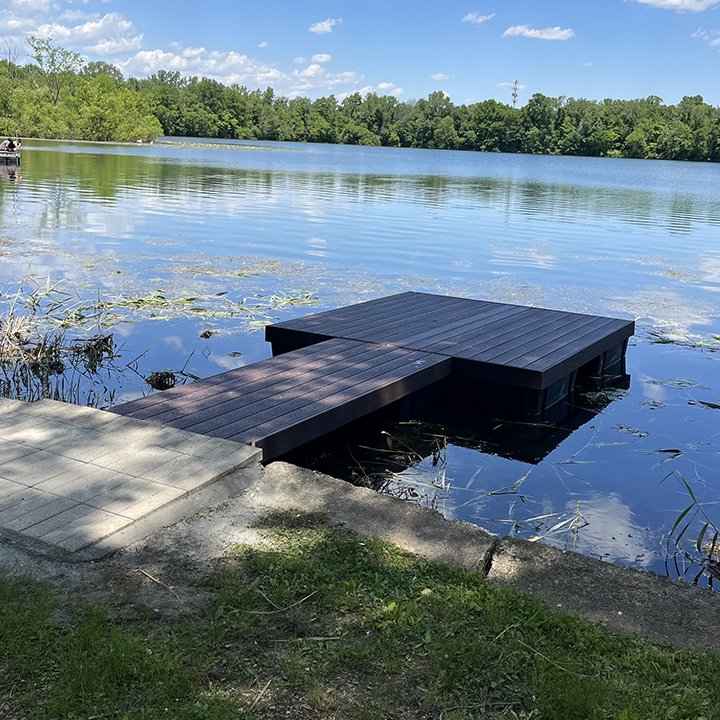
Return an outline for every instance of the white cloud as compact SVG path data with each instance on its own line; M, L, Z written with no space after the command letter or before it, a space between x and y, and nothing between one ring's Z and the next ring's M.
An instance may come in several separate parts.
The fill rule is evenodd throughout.
M332 56L328 54L316 54L311 57L311 63L327 63L332 61Z
M359 90L338 95L338 99L341 100L350 95L356 92L364 96L368 94L373 93L380 95L391 95L396 97L404 93L403 89L395 86L395 84L387 82L381 82L377 86L367 85Z
M306 68L298 73L298 77L311 78L319 77L324 71L320 64L311 64Z
M98 13L87 13L81 10L76 10L72 11L68 10L60 15L58 19L68 21L76 21L90 20L97 19L101 17Z
M509 28L503 33L502 37L515 36L520 36L537 39L548 40L567 40L575 37L575 33L571 28L563 29L559 26L542 29L535 29L528 25L517 25Z
M142 44L144 33L129 39L121 38L114 40L104 40L92 46L87 46L83 49L88 52L103 56L128 54L136 52L142 48Z
M268 46L268 42L266 41L264 41L258 44L258 48L264 48Z
M701 12L716 7L720 4L719 0L633 0L636 2L649 5L661 9L673 10L678 13L694 13Z
M462 22L468 22L474 24L481 24L491 19L495 16L495 13L488 15L481 15L476 12L472 12L467 14L462 18Z
M125 74L140 76L154 73L161 69L180 72L184 76L201 76L210 78L228 85L236 83L250 87L261 87L272 86L278 94L294 97L315 91L357 86L364 79L362 74L351 71L331 73L319 63L312 63L305 68L284 72L263 61L234 52L208 51L204 48L187 48L179 52L166 52L162 50L141 51L119 65Z
M594 63L592 62L585 62L581 64L585 67L592 67Z
M182 56L185 58L196 58L201 56L207 52L204 47L197 48L189 47L191 48L186 48L182 50Z
M293 61L294 64L304 64L307 60L307 58L300 56L301 57L296 57Z
M13 0L10 4L11 7L20 11L21 12L25 11L34 12L47 12L50 8L51 3L50 0Z
M43 24L38 27L36 32L39 37L51 38L60 44L71 47L81 47L87 52L103 55L111 55L134 52L138 51L142 46L143 34L137 34L132 22L127 20L120 13L112 12L100 17L98 16L82 24L71 27L55 22Z
M430 75L430 79L437 81L444 81L448 80L453 76L443 73L438 73Z
M692 38L698 38L704 40L708 43L710 47L715 47L720 46L720 31L712 30L708 31L700 29L691 35Z
M342 19L333 19L329 18L324 21L315 23L308 28L310 32L320 35L325 34L332 32L332 28L336 25L342 23Z
M510 82L502 82L495 85L498 87L515 87L514 83ZM517 88L519 90L527 89L528 86L523 85L518 83Z

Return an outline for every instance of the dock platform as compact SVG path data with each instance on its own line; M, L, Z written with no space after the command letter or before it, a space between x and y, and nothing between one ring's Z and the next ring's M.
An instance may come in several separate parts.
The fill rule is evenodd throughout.
M0 152L0 164L7 165L13 165L20 166L21 156L20 152Z
M369 413L423 391L477 400L479 404L537 416L571 396L579 376L599 373L623 363L628 340L635 330L633 321L422 293L407 292L268 326L265 338L272 343L273 358L114 407L111 412L200 434L262 447L264 463Z

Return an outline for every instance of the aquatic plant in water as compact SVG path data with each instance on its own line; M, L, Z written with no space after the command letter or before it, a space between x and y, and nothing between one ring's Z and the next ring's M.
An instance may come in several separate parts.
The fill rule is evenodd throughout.
M172 296L159 290L144 294L127 295L111 298L78 299L64 290L61 281L52 283L49 278L40 286L29 273L12 294L0 294L0 303L5 302L7 309L0 317L0 396L26 401L48 398L98 407L112 405L117 388L129 369L153 390L164 390L198 377L187 371L187 361L181 370L167 369L141 372L137 363L148 351L122 366L116 362L120 356L110 329L121 322L170 320L179 316L206 318L242 318L249 327L264 326L277 318L272 314L293 306L315 304L319 299L314 293L307 291L274 294L268 297L244 298L237 301L230 300L226 291L206 295ZM81 335L75 338L67 337L71 330Z
M51 285L49 279L44 288L36 287L26 294L22 285L10 299L8 310L0 318L0 396L29 402L46 398L81 404L96 406L112 402L114 392L108 379L115 370L114 361L118 356L112 333L96 332L85 337L69 338L66 331L70 327L78 327L79 321L76 304L70 302L71 298L61 290L58 283ZM95 318L98 330L101 323Z
M708 577L710 587L713 588L713 581L720 581L720 528L707 512L706 502L700 501L685 477L676 470L668 474L663 481L675 476L691 500L690 504L678 515L669 534L667 542L668 556L674 561L679 578L684 579L691 571L696 570L692 580L696 585L702 576ZM698 524L702 524L697 535L689 544L686 538L689 534L690 528ZM678 564L678 557L688 564L682 570ZM671 549L671 543L675 548L675 553Z

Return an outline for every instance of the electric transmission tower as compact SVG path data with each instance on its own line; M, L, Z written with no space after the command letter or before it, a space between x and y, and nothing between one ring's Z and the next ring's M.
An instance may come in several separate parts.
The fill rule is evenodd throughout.
M512 96L512 104L513 108L515 108L517 103L518 95L519 82L517 79L513 81L513 86L512 84L513 89Z

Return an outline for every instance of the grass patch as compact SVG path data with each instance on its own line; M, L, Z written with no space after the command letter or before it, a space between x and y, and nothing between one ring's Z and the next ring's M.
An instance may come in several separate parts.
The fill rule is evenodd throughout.
M360 539L328 528L318 517L293 514L269 518L258 527L265 540L259 545L234 547L202 584L210 598L193 617L129 609L133 596L123 599L123 613L95 605L77 608L61 593L27 579L0 578L0 707L9 716L33 719L106 717L202 719L247 718L476 718L629 719L720 718L720 653L662 648L640 639L611 636L573 616L553 613L538 600L495 587L474 574L418 560L385 543Z

